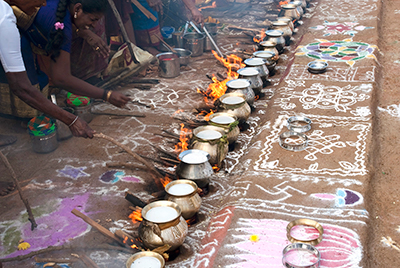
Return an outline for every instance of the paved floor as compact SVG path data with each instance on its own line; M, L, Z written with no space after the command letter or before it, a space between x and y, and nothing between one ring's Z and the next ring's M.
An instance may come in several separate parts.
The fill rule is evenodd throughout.
M399 112L398 73L397 29L393 27L400 5L393 1L322 1L311 1L291 43L280 56L275 75L269 78L270 84L262 90L266 95L255 102L254 109L247 122L249 127L241 132L234 149L228 153L222 169L211 180L209 193L203 197L198 222L189 227L189 232L177 258L167 263L166 267L282 267L282 249L290 243L286 236L287 223L305 217L318 221L324 228L323 241L315 247L321 252L320 267L398 267L397 251L390 246L390 238L400 242L397 226L398 199L396 178L398 174L397 130ZM112 169L105 165L117 162L135 162L133 158L112 143L99 139L87 140L74 138L61 142L57 150L48 154L32 153L29 137L16 120L0 119L1 133L12 133L18 136L18 143L1 149L17 172L40 227L31 232L24 207L17 193L1 198L0 255L5 259L52 246L73 247L55 252L52 256L67 258L70 252L85 253L101 267L123 267L130 254L99 248L110 241L70 212L75 207L113 232L119 228L135 235L137 226L128 219L130 203L123 198L128 189L146 202L152 199L151 193L158 191L151 174L144 169ZM210 108L196 89L206 89L210 81L206 75L226 72L210 52L193 59L176 79L163 79L148 92L127 84L119 89L145 103L153 105L155 109L129 104L135 113L144 113L146 117L120 117L98 114L89 125L96 131L110 136L142 155L159 161L160 153L153 145L173 154L176 140L159 135L165 130L179 134L182 118L194 118L198 112ZM223 23L250 28L255 28L254 22L276 18L279 1L265 1L242 5L229 17L219 18ZM309 145L303 152L290 152L278 145L278 136L287 130L285 121L292 115L304 115L312 120L312 129L308 131ZM238 53L241 49L252 50L251 39L242 31L225 27L219 34L219 44L223 53L249 57ZM317 58L324 58L329 64L329 70L323 74L309 74L305 64ZM2 267L43 267L32 259L4 263ZM121 111L106 104L98 104L93 111L97 113L117 113ZM31 248L25 251L16 251L20 238L31 244ZM175 173L175 167L153 162L161 171ZM7 170L0 165L1 180L9 179ZM316 234L305 230L299 235L309 237ZM208 10L204 14L215 15L216 11ZM257 236L258 242L249 240L252 235ZM62 267L80 267L76 263ZM147 77L157 77L157 73L150 73Z

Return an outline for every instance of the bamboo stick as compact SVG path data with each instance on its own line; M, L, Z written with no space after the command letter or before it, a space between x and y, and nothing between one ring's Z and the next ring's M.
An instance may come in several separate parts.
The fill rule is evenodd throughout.
M32 232L37 226L37 224L36 222L30 206L29 203L28 199L26 199L23 193L16 175L11 165L5 155L0 151L0 156L3 162L10 172L13 180L16 186L19 193L19 195L27 210L28 215L28 219L31 223L31 228Z
M157 18L149 11L142 5L136 0L131 0L132 3L144 14L147 18L151 18L153 21L157 21Z

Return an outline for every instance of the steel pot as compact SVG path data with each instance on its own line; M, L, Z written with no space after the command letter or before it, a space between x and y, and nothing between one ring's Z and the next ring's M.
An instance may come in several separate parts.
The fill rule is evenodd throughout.
M292 4L296 6L297 10L298 11L300 15L300 20L304 14L304 11L302 7L302 1L291 1L293 2L289 2L288 4Z
M213 46L213 45L211 41L208 37L207 35L204 40L205 44L204 45L204 50L205 52L217 49ZM211 36L216 44L218 45L217 42L218 34L216 33L210 33Z
M227 93L231 92L235 92L244 94L249 105L253 105L255 100L255 94L252 88L251 87L251 83L249 80L245 79L233 79L235 80L231 80L226 83L227 89Z
M266 65L268 70L270 74L274 72L274 69L276 65L276 61L274 59L274 54L268 51L257 51L253 53L253 57L257 58L261 58L261 59L265 60L265 65Z
M190 63L190 59L192 54L192 52L186 49L180 48L174 48L179 57L179 61L181 66L185 66L189 64Z
M138 230L139 236L146 248L151 249L151 250L164 245L167 244L171 247L168 251L173 251L183 244L188 232L188 226L185 220L181 215L181 210L179 206L175 203L170 201L156 201L145 206L142 210L142 216L143 220L140 225ZM171 208L175 210L177 216L170 220L166 221L161 220L159 221L149 220L147 213L152 209L157 207L166 207Z
M293 19L290 17L277 17L277 19L275 20L279 21L283 21L288 23L288 25L292 31L292 33L294 33L295 27L293 23Z
M219 127L223 128L225 131L228 141L230 144L234 143L237 139L240 133L240 130L238 126L239 121L237 120L236 116L233 115L228 113L218 112L211 115L210 114L209 120L209 124Z
M204 40L205 36L204 34L196 33L186 33L183 37L184 48L190 50L192 53L192 57L195 57L200 56L203 54L204 50Z
M74 109L74 114L78 116L83 120L88 123L90 123L93 119L93 115L91 112L92 107L92 103L91 101L88 105L84 106L75 106L71 107Z
M240 69L236 72L239 74L239 78L248 80L250 82L250 86L256 96L260 94L262 89L263 83L258 70L256 69L258 68L250 67L247 67Z
M274 60L277 62L279 59L279 53L277 49L276 48L276 43L272 41L262 41L264 42L260 42L258 48L259 51L267 51L273 53L275 56Z
M225 158L228 152L228 142L227 138L225 134L225 130L222 128L210 125L205 125L207 126L202 126L198 127L193 130L193 139L191 143L191 148L205 151L205 152L209 153L210 157L209 161L212 166L216 164L219 166ZM204 135L206 133L211 133L212 135L208 136Z
M205 187L209 182L209 180L214 173L213 169L210 163L209 164L210 155L208 152L201 150L194 149L190 149L183 152L179 154L179 158L181 161L178 166L176 170L177 176L181 179L186 179L194 181L197 185L201 188Z
M275 30L279 30L283 32L283 36L285 40L285 45L288 46L290 45L290 40L292 36L293 33L287 22L281 21L273 21L272 24L271 29Z
M166 53L161 53L157 55L156 56L158 60L159 66L159 74L161 77L168 78L172 78L176 77L180 75L180 61L179 57L176 53L170 52L164 52Z
M210 22L206 22L205 21L204 26L210 34L216 34L218 30L217 25L218 24Z
M269 71L266 65L266 60L259 58L249 58L251 59L247 59L243 62L245 63L247 67L252 67L256 68L259 72L261 78L267 79L269 75Z
M172 35L172 37L173 43L176 48L180 48L183 47L183 32L174 32Z
M196 183L190 180L179 179L171 182L166 185L165 190L167 193L165 199L172 202L176 203L180 207L183 219L189 219L195 215L199 211L202 201L202 200L198 193L198 187ZM181 185L189 188L192 188L191 192L187 191L180 193L175 189ZM182 189L185 190L187 189Z
M159 261L160 263L160 264L159 268L164 268L165 266L165 261L164 257L160 254L156 252L150 251L142 251L132 255L127 261L126 264L126 268L131 268L133 263L139 259L144 257L148 257L153 258ZM135 266L133 267L137 267L135 262Z
M281 5L282 9L278 15L278 17L289 17L293 19L291 20L299 20L300 18L300 14L297 9L297 6L292 4L284 4L286 5Z
M233 115L238 119L239 123L243 123L246 122L251 113L251 109L247 102L246 103L246 99L244 95L239 93L227 93L225 94L219 98L220 105L219 106L219 112L224 112Z
M278 30L268 30L267 32L266 30L267 41L271 41L276 43L276 49L278 50L279 54L283 53L285 44L285 39L283 36L284 33L282 31Z

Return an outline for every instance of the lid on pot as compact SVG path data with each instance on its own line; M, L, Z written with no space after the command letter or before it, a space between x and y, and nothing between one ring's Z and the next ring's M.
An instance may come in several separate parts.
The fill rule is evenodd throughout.
M270 59L275 56L274 53L272 53L268 51L257 51L253 53L253 56L257 58L261 58L269 60Z
M248 80L244 79L235 79L227 82L226 85L228 88L235 89L240 89L245 88L250 86L250 82Z
M191 149L181 152L179 155L179 159L183 162L187 164L201 164L206 162L210 159L210 155L206 151L195 149Z
M243 76L254 76L259 74L259 72L256 68L250 67L246 67L244 68L240 69L236 72L240 75Z
M181 213L181 210L177 204L173 202L169 201L155 201L145 206L142 210L142 217L148 221L155 223L164 223L172 221L180 217Z
M266 60L261 58L249 58L251 59L247 59L243 62L248 66L257 66L264 65L266 62Z
M282 31L278 30L269 30L265 32L265 34L271 37L279 37L283 35L284 33Z
M172 181L165 186L165 190L168 194L176 196L184 196L189 195L196 191L198 187L197 187L196 183L190 180L180 179L178 180Z

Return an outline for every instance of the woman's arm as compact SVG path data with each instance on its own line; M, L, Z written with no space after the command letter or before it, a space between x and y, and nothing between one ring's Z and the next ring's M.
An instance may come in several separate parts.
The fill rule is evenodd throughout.
M89 138L93 138L94 131L89 127L85 121L79 119L74 122L76 116L62 109L43 96L38 89L32 86L30 81L27 76L26 72L7 72L6 75L11 91L22 100L29 105L34 108L54 118L58 119L70 127L70 129L74 136L81 137Z
M194 1L192 0L182 0L185 5L190 11L192 15L192 20L197 23L200 24L202 24L204 21L203 15L201 13L196 7Z
M52 81L56 86L61 87L75 94L89 97L99 99L103 99L104 90L100 88L94 86L80 79L73 76L70 71L70 54L64 50L60 50L60 56L56 60L56 62L50 60L49 76ZM112 104L118 107L122 107L126 105L130 98L118 92L112 92L108 101Z

